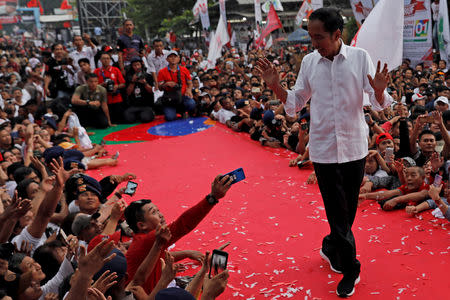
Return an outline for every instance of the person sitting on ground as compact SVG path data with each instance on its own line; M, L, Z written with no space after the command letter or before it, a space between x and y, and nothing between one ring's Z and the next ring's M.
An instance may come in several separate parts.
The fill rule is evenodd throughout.
M102 129L112 126L107 101L107 96L106 89L99 85L99 80L97 74L89 74L87 77L87 84L77 87L72 97L73 110L80 119L80 121L83 126L91 126Z
M155 114L153 110L154 101L154 97L152 89L153 81L153 76L145 72L141 58L136 57L131 60L131 68L127 71L126 76L127 87L126 90L128 98L127 99L127 107L124 112L124 118L127 123L147 123L153 121L155 117Z
M425 183L425 173L423 168L417 166L406 168L406 183L398 188L393 190L373 192L373 193L360 194L359 197L360 201L367 199L374 199L378 201L383 210L391 210L405 207L408 203L413 202L419 203L425 200L428 195L428 190L429 186Z

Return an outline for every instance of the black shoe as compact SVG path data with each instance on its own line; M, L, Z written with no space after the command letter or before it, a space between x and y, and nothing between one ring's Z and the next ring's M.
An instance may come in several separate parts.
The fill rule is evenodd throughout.
M336 291L338 296L341 297L345 298L353 295L355 291L355 285L359 283L360 279L359 272L355 273L345 274L341 281L339 283L337 287L337 291Z
M330 260L329 255L326 255L320 248L320 255L323 259L329 263L330 267L330 269L334 272L341 274L342 272L338 266L332 264L331 259Z

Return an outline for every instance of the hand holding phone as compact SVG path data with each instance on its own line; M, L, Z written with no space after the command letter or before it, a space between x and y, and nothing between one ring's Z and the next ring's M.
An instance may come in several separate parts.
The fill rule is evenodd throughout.
M126 188L124 192L126 194L132 196L135 194L138 184L138 183L132 181L128 181Z
M243 180L246 178L245 175L245 174L242 168L239 168L235 170L224 175L222 178L228 175L229 176L234 180L230 183L233 184L234 184Z
M213 277L218 274L223 272L227 268L228 254L227 252L215 249L214 249L212 254L210 267L209 278Z

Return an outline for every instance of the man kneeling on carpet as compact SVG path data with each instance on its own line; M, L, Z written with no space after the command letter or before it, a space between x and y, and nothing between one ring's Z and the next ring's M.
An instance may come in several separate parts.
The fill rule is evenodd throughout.
M135 233L133 240L126 254L128 267L127 272L131 280L142 262L142 258L146 256L151 249L155 241L155 229L166 224L165 218L156 205L146 198L132 203L125 209L125 218L130 227ZM168 225L171 235L171 237L162 250L160 257L164 258L164 250L194 229L206 216L218 202L218 200L225 196L231 185L232 179L228 176L223 177L219 175L213 181L210 193L198 203L186 211L173 222ZM154 269L148 277L143 287L147 293L151 292L157 284L161 276L162 265L159 259ZM187 251L170 252L176 262L188 258L202 262L204 258L204 254L199 251Z

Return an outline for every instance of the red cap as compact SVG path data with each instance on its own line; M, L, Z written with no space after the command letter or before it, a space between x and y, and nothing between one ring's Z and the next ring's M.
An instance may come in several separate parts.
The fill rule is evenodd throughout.
M393 140L393 137L388 133L382 133L380 134L379 134L376 140L376 144L378 145L385 140Z

